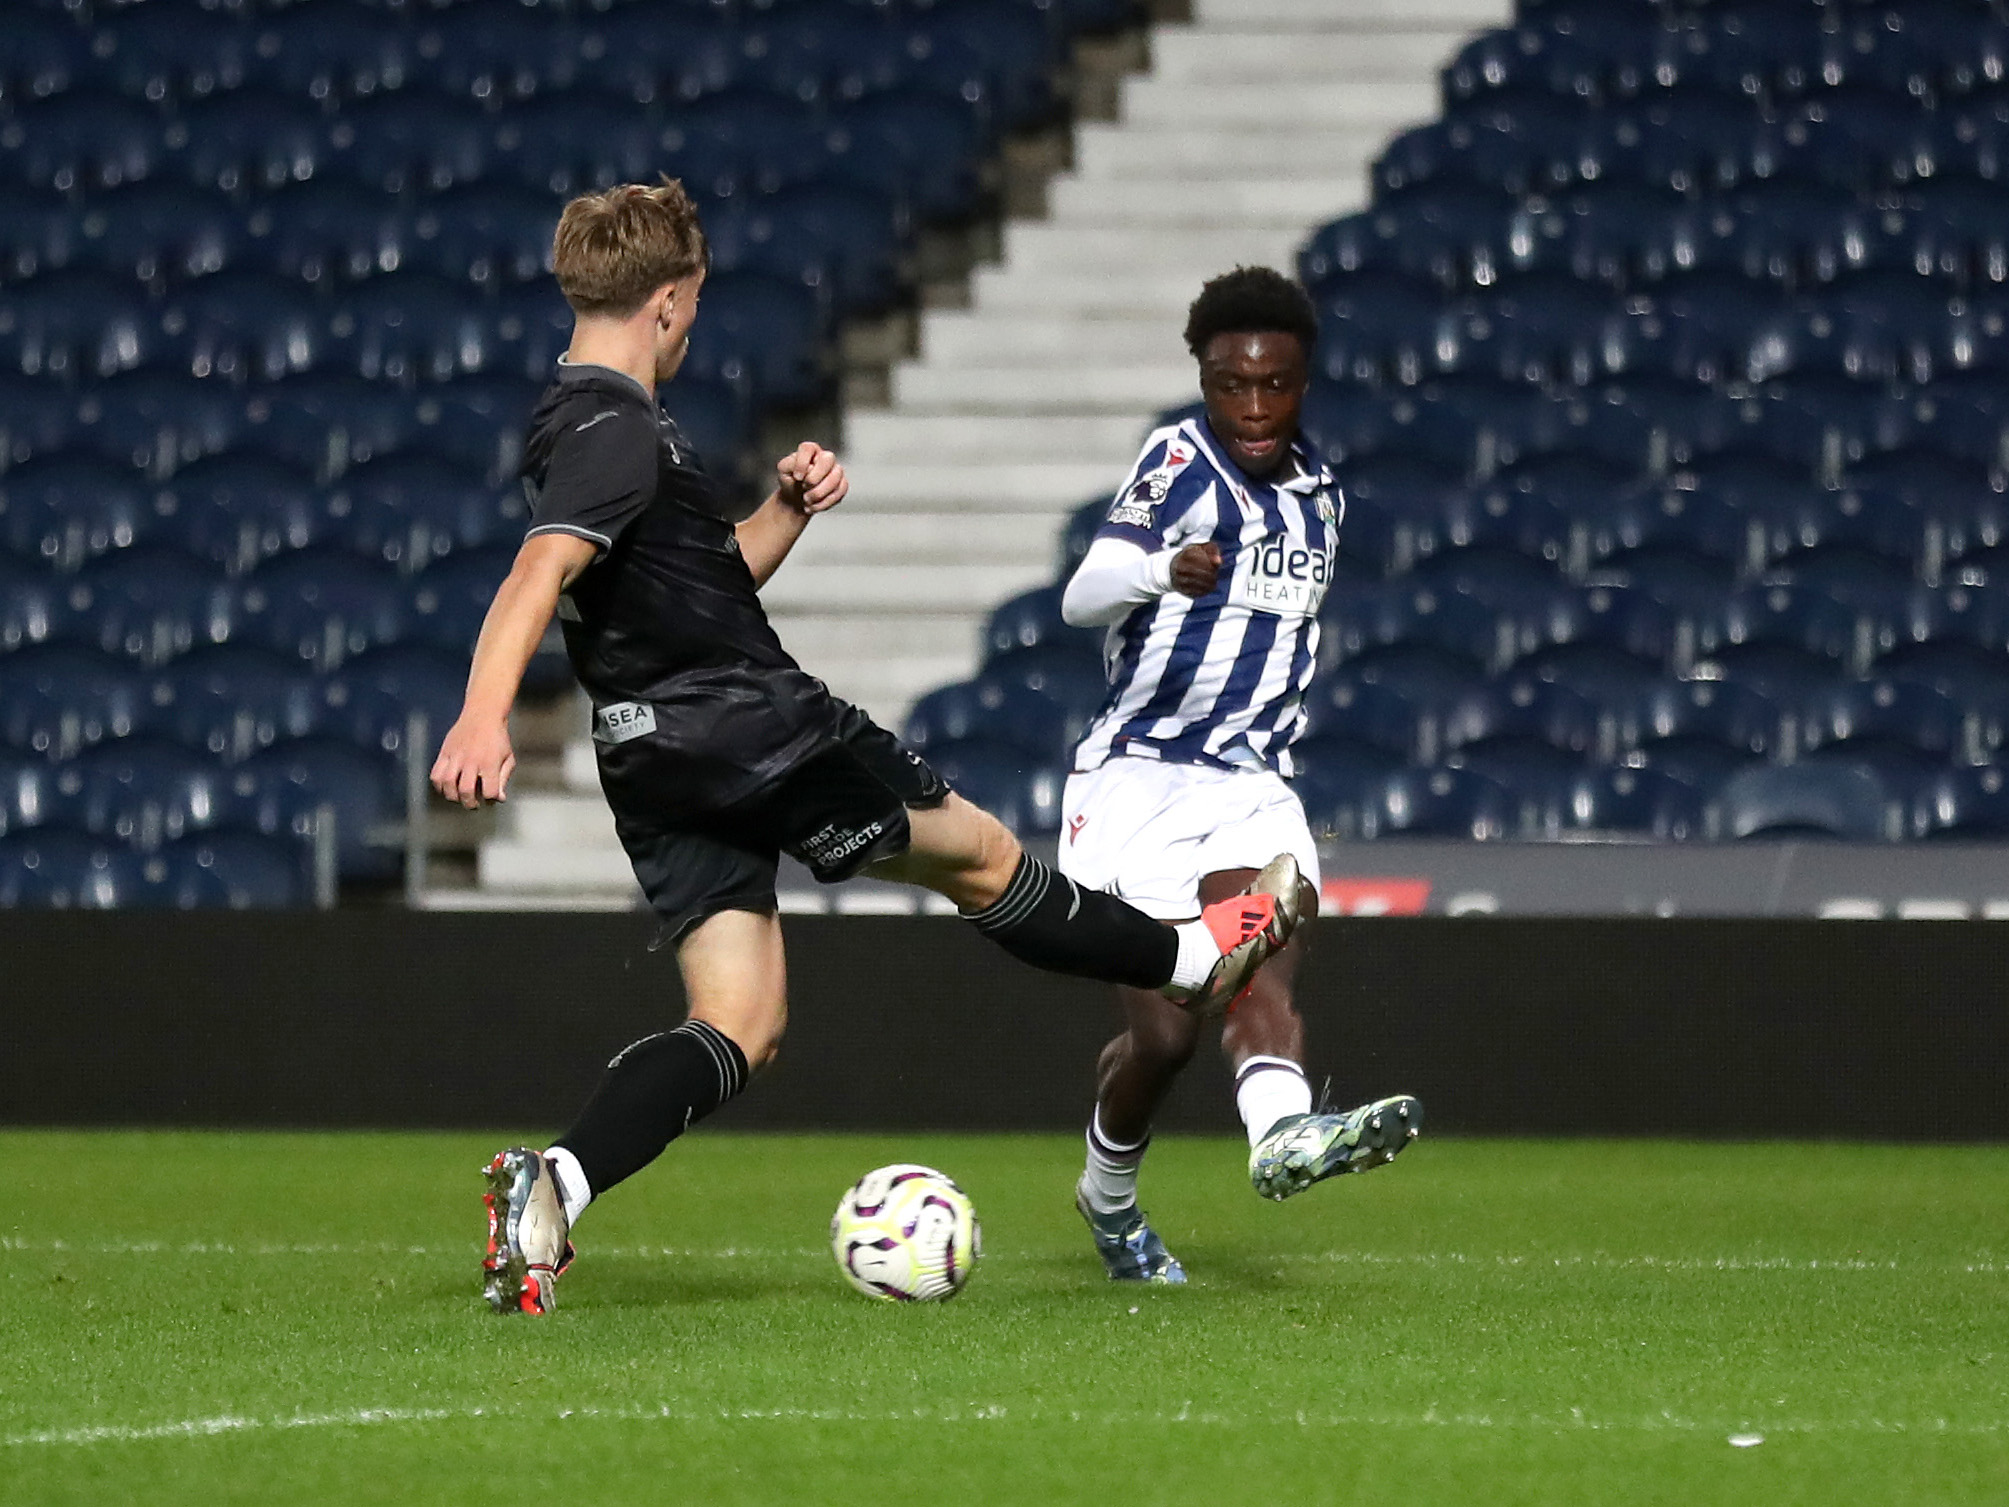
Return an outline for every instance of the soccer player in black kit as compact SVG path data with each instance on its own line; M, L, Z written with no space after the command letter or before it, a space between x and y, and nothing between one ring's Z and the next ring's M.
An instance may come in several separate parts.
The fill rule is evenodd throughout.
M697 311L709 254L692 200L669 180L582 196L566 205L554 241L554 270L577 321L568 352L533 416L522 469L533 500L532 526L479 634L463 712L446 736L431 776L437 790L469 807L505 798L514 762L507 721L524 669L555 612L573 665L590 698L601 782L639 881L677 949L689 1018L621 1050L575 1122L547 1151L509 1147L489 1164L484 1295L497 1312L547 1313L572 1252L569 1234L585 1205L654 1160L678 1134L737 1094L776 1051L786 1017L785 964L774 889L779 853L790 853L826 883L864 872L933 889L1007 952L1039 967L1163 993L1197 1013L1225 1009L1297 925L1298 865L1283 854L1243 893L1208 907L1199 920L1172 926L1049 871L994 818L957 795L918 757L796 665L777 640L757 597L811 519L842 502L849 484L834 454L810 442L779 461L775 492L735 526L720 492L657 402L657 388L677 373Z

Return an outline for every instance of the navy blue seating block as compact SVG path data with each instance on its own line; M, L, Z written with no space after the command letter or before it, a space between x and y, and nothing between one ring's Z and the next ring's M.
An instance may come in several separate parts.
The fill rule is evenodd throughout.
M297 842L241 832L206 832L170 845L149 861L153 905L177 909L278 909L303 907L311 902L303 846Z
M1742 840L1822 837L1862 842L1890 840L1901 834L1902 808L1899 795L1867 767L1848 763L1760 766L1740 771L1727 779L1710 800L1705 815L1705 831L1713 838Z
M244 572L275 556L320 544L331 536L333 523L309 476L287 465L250 454L227 454L194 463L178 472L158 493L172 509L160 530L181 548L232 573Z
M249 427L241 395L219 385L191 382L178 375L146 370L112 377L97 383L76 401L72 442L115 464L129 466L156 478L169 476L179 468L240 445Z
M1100 654L1064 643L1053 643L991 657L984 666L983 677L998 683L1033 690L1061 704L1077 726L1083 724L1101 708L1108 695L1108 683Z
M0 838L0 909L115 909L144 902L148 888L139 856L72 831L51 829Z
M802 283L749 271L708 276L703 291L703 317L693 329L687 364L692 375L717 377L736 384L744 380L768 403L790 406L812 403L826 388L830 378L823 365L823 310L816 293Z
M95 835L146 852L214 825L223 818L226 801L223 770L214 761L177 744L140 737L121 740L87 751L57 768L58 807L65 821Z
M404 633L407 615L406 596L395 574L343 550L314 549L298 551L271 562L246 580L243 595L246 618L243 634L247 639L323 671L337 669L347 658L398 640Z
M61 456L22 465L0 476L0 548L16 556L62 570L74 570L95 557L161 538L169 529L158 498L149 496L135 471L84 457Z
M121 552L85 569L67 590L70 621L66 637L90 643L109 654L145 665L160 665L195 648L229 641L239 626L241 614L235 589L217 572L175 549L140 548Z
M2009 773L2002 766L1992 766L1943 771L1918 792L1912 809L1910 830L1913 836L1941 840L1966 840L1999 842L2009 837Z
M344 546L409 574L457 550L519 542L527 526L527 506L520 488L498 486L449 463L419 453L377 459L347 472L327 494L325 506L333 519L329 537Z
M63 581L25 561L0 553L0 653L7 653L25 646L42 643L59 634L68 623L69 609Z
M1658 770L1617 766L1584 771L1568 782L1558 809L1564 831L1618 833L1665 840L1683 840L1701 834L1703 799L1690 785Z
M144 729L155 712L143 673L110 656L78 646L50 643L20 650L0 659L0 744L54 758L69 757L79 750Z
M467 678L467 659L427 645L401 644L374 650L348 660L333 673L325 698L330 713L324 725L360 746L402 758L410 747L409 732L414 713L423 719L425 746L418 755L426 764L462 709Z
M910 746L932 758L932 750L974 739L1015 749L1045 764L1069 759L1079 728L1065 706L1042 693L1020 685L981 676L972 681L950 684L922 696L909 715L902 737Z
M0 837L41 826L53 820L58 809L58 796L55 786L56 767L40 757L9 751L0 754Z
M296 662L266 649L234 642L196 650L163 666L152 684L161 729L185 745L227 762L237 763L274 744L322 732L329 719L324 683Z
M930 748L928 755L929 764L957 791L998 818L1021 837L1049 835L1059 831L1061 794L1066 775L1065 766L1050 759L1043 761L1014 746L977 739Z
M229 825L300 842L313 841L318 813L325 809L333 816L338 872L345 878L386 879L397 872L398 855L377 841L400 808L396 798L401 785L397 764L387 755L358 748L345 741L312 738L277 744L235 767L228 776Z
M269 191L316 176L331 160L330 136L313 102L262 89L246 88L191 105L183 112L175 137L179 144L172 162L179 177L197 186L233 194Z
M1085 656L1098 652L1103 630L1079 628L1068 624L1061 615L1062 585L1034 588L1011 598L993 610L983 630L984 653L987 661L1022 650L1058 644ZM1099 503L1096 507L1098 520L1104 510Z
M1475 772L1448 768L1399 770L1382 785L1376 803L1364 811L1362 836L1371 838L1428 837L1485 840L1511 836L1520 828L1521 815L1514 797L1499 783Z

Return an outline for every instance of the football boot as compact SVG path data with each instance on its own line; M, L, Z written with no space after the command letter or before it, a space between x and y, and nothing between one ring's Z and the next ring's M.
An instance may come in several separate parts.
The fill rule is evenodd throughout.
M1135 1207L1109 1214L1099 1214L1090 1207L1084 1188L1077 1187L1077 1208L1088 1225L1096 1248L1111 1280L1183 1285L1188 1279L1182 1265L1170 1253L1141 1210Z
M485 1170L487 1188L483 1200L488 1216L488 1241L483 1263L483 1296L497 1313L546 1314L556 1308L556 1282L576 1255L568 1239L569 1225L551 1166L540 1152L519 1146L498 1153Z
M1280 1201L1334 1175L1368 1171L1392 1161L1419 1133L1423 1117L1421 1102L1400 1094L1341 1113L1319 1112L1287 1116L1272 1126L1251 1151L1249 1169L1250 1180L1258 1194Z

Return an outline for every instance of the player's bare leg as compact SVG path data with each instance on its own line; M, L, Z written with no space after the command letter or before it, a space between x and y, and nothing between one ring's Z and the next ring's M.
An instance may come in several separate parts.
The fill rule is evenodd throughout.
M1267 958L1287 942L1300 916L1300 888L1295 861L1283 854L1253 880L1247 891L1205 906L1199 919L1173 927L1156 921L1110 894L1077 886L1029 855L996 818L953 793L937 807L910 810L911 841L907 851L872 865L874 876L925 887L950 899L977 928L1019 958L1042 968L1154 991L1199 1014L1217 1013L1243 992Z
M727 909L704 919L683 938L677 954L689 1009L684 1025L639 1040L617 1054L578 1121L546 1153L519 1146L501 1152L488 1167L489 1246L484 1261L484 1294L497 1312L549 1313L556 1305L556 1281L573 1259L570 1230L592 1198L654 1160L677 1135L743 1089L752 1075L773 1060L786 1024L786 967L779 919L771 913Z

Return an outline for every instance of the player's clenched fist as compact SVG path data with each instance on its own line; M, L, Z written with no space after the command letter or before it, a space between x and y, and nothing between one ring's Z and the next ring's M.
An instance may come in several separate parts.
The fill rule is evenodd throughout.
M779 496L786 505L808 514L815 514L836 506L848 493L848 478L835 454L812 441L805 441L777 463Z
M516 765L506 723L480 722L472 723L464 716L449 730L431 773L431 784L442 795L469 809L477 809L484 800L506 800L507 783Z
M1171 584L1175 590L1190 597L1200 598L1214 590L1223 560L1223 555L1218 545L1208 542L1185 546L1175 556L1171 565Z

